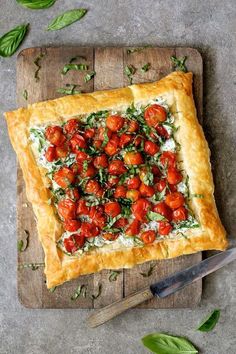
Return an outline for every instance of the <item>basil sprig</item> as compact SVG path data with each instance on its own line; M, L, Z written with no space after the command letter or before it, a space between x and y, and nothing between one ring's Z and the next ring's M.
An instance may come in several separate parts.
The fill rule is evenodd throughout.
M59 30L70 25L75 22L81 19L87 12L87 11L88 10L80 8L82 9L75 9L67 11L64 13L56 17L49 25L47 29L48 30L50 31Z
M218 309L216 309L212 311L210 315L201 322L197 329L198 330L204 332L209 332L214 329L220 317L220 310Z
M23 24L16 27L2 36L0 39L0 56L5 57L9 57L13 55L16 51L23 40L27 32L29 24Z
M16 0L18 3L24 7L35 10L40 9L45 9L51 7L57 1L55 0Z
M183 337L175 336L170 335L162 333L154 333L146 336L142 338L142 342L144 346L148 348L151 351L158 354L195 354L199 353L199 352L189 340Z

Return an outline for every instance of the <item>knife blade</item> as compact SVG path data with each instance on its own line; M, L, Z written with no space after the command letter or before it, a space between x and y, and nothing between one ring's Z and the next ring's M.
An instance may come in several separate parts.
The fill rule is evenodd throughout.
M128 309L134 307L143 302L150 299L155 296L163 298L172 294L183 288L191 283L196 281L217 270L228 264L236 259L236 247L223 252L221 252L213 256L209 257L195 265L173 274L162 280L156 283L146 287L128 296L123 299L96 311L87 319L87 324L91 327L96 327L115 317Z

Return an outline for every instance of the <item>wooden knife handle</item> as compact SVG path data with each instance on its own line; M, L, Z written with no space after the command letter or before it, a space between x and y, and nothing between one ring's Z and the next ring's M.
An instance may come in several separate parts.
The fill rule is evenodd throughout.
M111 304L105 307L95 311L92 315L88 317L87 322L88 326L91 327L96 327L104 323L118 315L122 313L130 308L134 307L143 302L152 298L153 296L149 286L147 287L142 289L128 296L121 300Z

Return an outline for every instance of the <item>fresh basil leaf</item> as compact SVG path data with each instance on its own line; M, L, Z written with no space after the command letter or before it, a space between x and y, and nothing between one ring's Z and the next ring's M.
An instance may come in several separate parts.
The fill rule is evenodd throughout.
M101 185L105 185L103 184L106 183L108 178L108 174L107 173L103 168L99 168L98 173L98 179Z
M110 273L109 278L109 282L111 282L116 281L118 276L121 272L122 271L115 271L111 270Z
M141 69L141 72L144 73L148 71L150 69L151 65L150 63L147 63L143 65Z
M25 89L22 94L23 97L27 102L28 98L28 91Z
M147 214L148 219L151 221L164 221L167 219L164 216L156 212L149 211Z
M141 271L140 275L142 275L144 277L150 277L152 275L153 271L157 264L153 264L152 266L151 264L149 269L146 273L142 273Z
M48 30L52 31L57 30L59 30L65 27L70 25L75 22L81 19L87 12L87 10L85 9L75 9L73 10L69 10L55 18L49 25L47 29Z
M24 7L31 9L37 10L38 9L45 9L51 7L57 1L55 0L16 0L18 3Z
M82 297L86 297L86 290L87 290L85 285L79 285L74 293L71 297L72 302L73 301L75 300L82 295L84 296Z
M220 310L218 309L214 309L211 314L201 322L197 329L198 330L204 332L209 332L214 329L220 317Z
M76 87L79 85L74 85L70 84L72 85L65 85L69 88L61 88L57 89L57 93L68 95L72 95L79 94L82 92L80 90L76 90Z
M154 176L152 172L151 171L147 171L143 178L143 183L147 185L152 185L154 180Z
M88 65L84 64L75 64L69 63L71 64L66 64L63 68L61 72L64 75L69 71L71 70L80 71L88 70Z
M142 338L142 342L144 346L148 348L151 351L158 354L195 354L199 353L199 352L188 339L184 338L185 337L174 336L162 333L154 333L146 336Z
M187 199L198 198L204 198L204 195L202 194L197 194L193 193L195 194L189 194L189 198Z
M88 162L89 161L85 160L83 162L83 172L84 174L87 170L88 168Z
M0 38L0 56L5 57L9 57L13 55L16 51L23 40L27 32L29 24L24 24L16 27L5 34Z
M133 79L133 75L135 74L136 70L136 68L132 65L127 65L124 70L125 75L128 77L130 85L131 83L132 85Z
M28 230L24 230L24 238L20 240L18 240L17 244L17 248L19 252L21 252L25 251L28 246L29 232Z
M84 79L85 83L86 83L92 79L96 74L95 70L94 72L93 70L92 72L85 75Z
M42 67L41 66L41 60L45 55L45 53L41 53L40 55L35 58L34 63L35 64L37 68L34 75L35 80L37 83L40 79L39 75L39 71L40 71Z
M173 64L174 68L175 68L180 71L187 72L187 69L185 65L185 62L187 58L187 56L180 58L175 57L177 56L171 56L171 60Z
M57 286L56 286L54 287L53 287L47 290L50 290L48 291L52 293L56 290Z
M22 251L24 244L23 240L18 240L17 243L17 247L18 251L22 252Z
M99 284L98 291L96 295L92 294L91 297L92 300L96 299L101 295L102 289L102 284Z
M104 135L104 141L103 139L102 147L105 147L109 141L109 138L107 132L108 134L108 128L105 128Z

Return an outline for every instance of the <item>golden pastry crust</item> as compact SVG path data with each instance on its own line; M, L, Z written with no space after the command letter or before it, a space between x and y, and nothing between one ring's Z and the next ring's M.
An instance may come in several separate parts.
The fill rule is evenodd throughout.
M224 250L227 246L226 234L218 215L213 195L214 189L211 171L208 146L201 127L198 122L192 94L192 73L174 72L158 82L134 85L120 89L71 96L34 104L5 114L11 141L18 157L26 185L27 198L32 204L37 220L38 234L45 253L45 271L48 289L84 274L97 272L103 269L129 268L137 264L152 260L171 258L200 251L213 249ZM193 198L191 206L196 218L201 223L201 228L187 231L188 238L168 239L149 245L138 247L112 246L108 245L83 254L80 258L74 258L66 255L56 247L56 242L61 236L63 228L54 211L54 207L47 204L51 194L47 188L44 176L45 171L37 165L29 140L29 128L35 125L44 125L53 122L59 124L73 117L102 110L123 111L132 104L145 104L159 96L163 96L175 117L175 124L180 127L176 135L176 139L181 145L181 157L184 169L189 177L189 188L191 194L203 194L204 198Z

